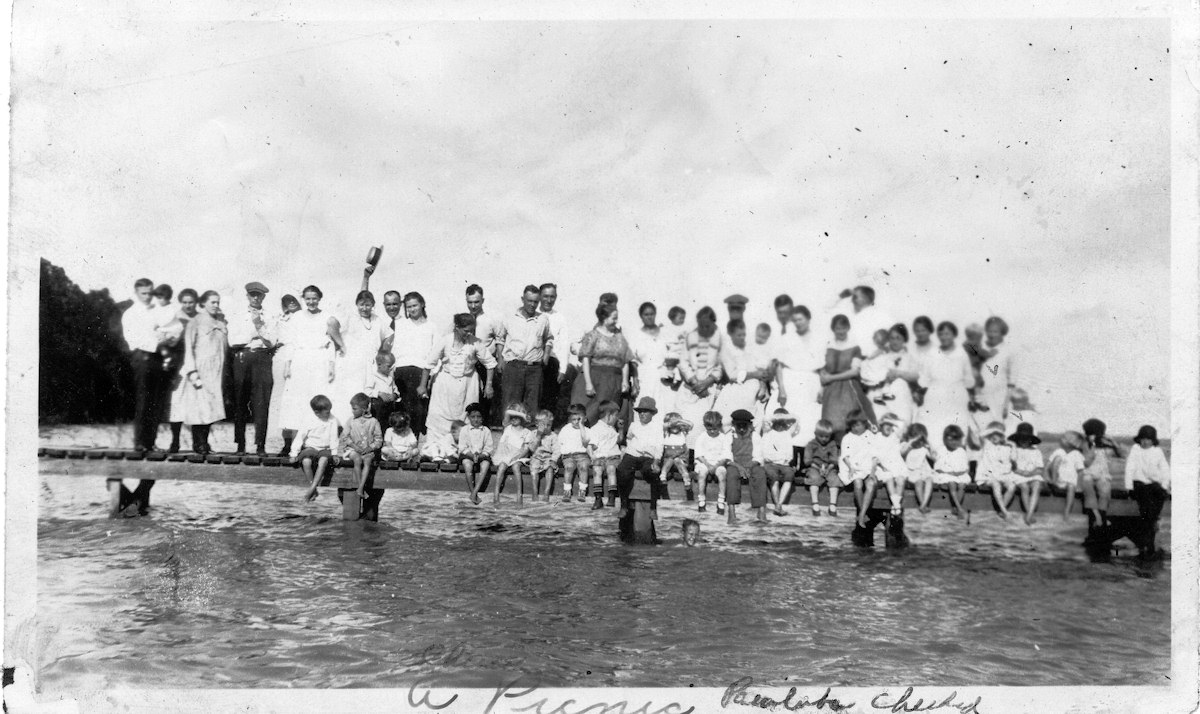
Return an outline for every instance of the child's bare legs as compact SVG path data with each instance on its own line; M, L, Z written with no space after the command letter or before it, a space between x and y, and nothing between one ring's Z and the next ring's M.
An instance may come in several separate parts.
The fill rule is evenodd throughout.
M989 484L991 487L991 493L993 500L997 507L1001 518L1007 519L1009 514L1004 497L1004 487L999 481L993 481Z
M961 483L948 484L948 493L952 502L952 510L956 516L960 519L964 517L962 504L965 493L965 485Z
M794 477L785 479L782 483L778 484L779 490L778 498L776 500L781 515L783 512L783 505L787 500L793 488Z
M1032 525L1036 520L1036 511L1042 485L1040 481L1033 481L1022 486L1022 494L1025 505L1025 523Z
M1067 520L1072 511L1075 500L1076 491L1076 487L1074 484L1066 485L1066 503L1063 515L1063 521Z
M768 488L768 496L773 506L773 512L777 515L783 515L781 507L782 500L780 498L781 482L776 480L772 480Z
M831 516L838 516L838 502L841 490L840 484L839 486L829 485L829 504L828 511Z
M562 502L568 501L575 484L576 465L574 460L564 459L563 495ZM580 480L585 484L587 480L586 473L580 469ZM546 495L546 501L549 502L549 492Z
M1109 506L1111 494L1111 481L1106 478L1096 481L1097 499L1097 503L1099 514L1098 525L1107 525L1107 513Z
M504 463L498 463L496 466L496 473L494 493L494 503L499 505L500 499L500 494L509 465Z
M470 457L464 456L461 462L468 489L472 497L471 500L474 500L474 496L476 492L475 484L475 480L473 476L474 460Z
M708 475L711 470L708 464L698 459L695 462L696 484L694 493L698 504L698 509L705 509L707 496L706 489ZM690 488L690 480L687 482Z
M723 465L719 465L714 470L717 480L717 495L718 493L717 503L718 513L726 508L726 484L728 477L728 468Z
M305 493L302 500L306 502L313 500L316 496L317 490L317 483L318 479L314 477L313 463L311 457L305 457L301 462L301 467L305 477L311 484Z
M610 459L605 468L607 476L606 490L609 495L610 506L611 505L617 491L617 479L616 475L617 465L615 459Z
M471 483L471 499L473 503L478 504L480 500L478 493L491 467L489 460L485 458L481 458L478 463L478 470ZM471 472L468 467L468 474Z
M347 456L351 462L353 476L356 484L356 491L361 499L364 481L361 455L351 449Z
M873 499L876 487L876 480L874 476L869 476L865 479L856 479L854 483L855 494L859 501L859 506L857 524L861 527L866 528L866 523L867 509Z
M899 515L902 510L902 502L904 490L904 477L889 477L884 480L884 484L888 494L892 509L893 515Z
M329 463L329 457L321 456L318 460L314 471L313 472L312 480L309 491L304 500L311 501L317 497L317 491L319 483ZM310 462L310 458L305 460Z

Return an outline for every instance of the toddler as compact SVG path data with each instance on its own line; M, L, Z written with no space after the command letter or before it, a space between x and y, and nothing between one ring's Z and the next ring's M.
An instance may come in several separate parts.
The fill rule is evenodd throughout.
M907 473L904 444L901 444L899 430L904 424L895 414L888 413L881 418L879 424L879 433L872 438L875 448L875 467L873 475L866 479L864 504L869 504L873 502L876 481L883 484L887 491L891 508L890 513L895 516L902 515L902 500ZM864 520L865 508L860 515L860 520Z
M992 498L1001 517L1007 519L1009 514L1007 507L1016 491L1016 483L1013 478L1012 468L1013 462L1013 450L1007 442L1002 422L990 422L981 433L983 446L976 472L976 483L989 485L992 492Z
M838 474L838 465L840 453L838 444L833 438L833 425L829 420L821 419L816 424L814 430L814 438L808 442L804 448L805 482L809 489L813 516L820 516L819 495L820 486L827 486L829 490L828 513L832 516L838 516L837 501L842 484Z
M678 306L672 306L668 312L669 326L663 326L662 333L668 349L668 355L664 363L665 367L668 371L670 380L673 386L677 386L683 383L683 375L678 371L678 366L686 350L686 337L688 330L685 324L686 310Z
M532 454L530 462L532 497L536 503L540 491L545 502L549 502L558 462L561 455L559 436L552 430L553 422L553 413L548 410L540 410L535 417L535 432L532 439Z
M1022 421L1017 427L1015 433L1007 438L1015 445L1012 451L1013 479L1019 489L1025 510L1025 524L1032 524L1035 520L1035 514L1043 480L1044 462L1042 451L1036 447L1042 441L1036 435L1031 424Z
M929 449L927 428L921 424L912 424L907 430L901 450L905 457L905 464L908 470L908 478L914 485L914 490L918 503L918 510L925 515L931 511L929 505L933 487L933 459Z
M982 369L986 361L997 354L997 350L987 348L984 343L984 328L977 323L972 323L964 328L964 338L963 347L968 356L974 380L974 386L969 390L969 407L971 411L989 411L989 407L984 403L978 400L978 396L983 387Z
M395 359L391 352L381 352L376 355L375 362L376 370L366 377L363 393L371 400L371 412L379 422L382 429L384 424L390 424L390 415L396 407L399 396L393 377L393 371Z
M865 527L866 504L864 498L864 483L872 474L874 467L874 458L872 436L868 431L868 421L861 410L855 409L848 414L846 419L849 430L843 437L840 446L840 478L845 483L853 485L855 496L860 505L857 520L858 525ZM835 515L837 511L831 511L831 515Z
M411 430L408 415L401 411L391 413L389 420L389 427L384 434L382 451L382 455L384 459L402 462L418 458L418 440Z
M717 514L724 514L726 505L725 492L728 465L732 462L731 441L730 433L722 432L722 415L715 411L708 411L703 415L702 422L705 432L697 436L694 443L694 464L696 472L698 512L706 512L706 486L710 473L716 478L718 486L717 495Z
M342 457L351 461L360 501L365 497L365 485L372 468L376 452L382 447L383 439L378 421L369 415L370 400L364 393L357 393L350 400L352 418L349 422L341 438Z
M618 433L616 429L620 409L618 404L609 400L605 400L600 403L598 421L589 429L589 439L590 459L593 472L593 493L598 496L605 492L605 479L607 479L607 507L615 506L617 490L616 470L622 456L618 441Z
M894 356L887 348L888 334L886 330L881 329L875 331L872 336L874 345L874 350L870 355L865 357L860 367L860 379L867 396L875 404L884 405L887 401L894 399L894 395L888 394L886 389L888 373L894 364Z
M1124 472L1126 489L1132 491L1133 497L1138 503L1140 517L1144 520L1155 521L1159 518L1170 484L1169 464L1158 441L1156 429L1149 425L1143 425L1136 434L1135 443L1127 459Z
M591 465L588 453L590 442L590 431L584 424L586 409L582 404L574 403L569 406L567 423L559 430L558 437L564 471L563 492L563 503L568 502L578 473L578 498L585 500ZM601 491L596 490L593 510L603 507Z
M316 499L318 495L318 486L331 462L337 463L333 451L338 445L340 426L337 420L331 413L332 403L328 397L320 393L309 400L314 416L297 434L290 454L292 463L299 462L305 476L311 482L302 500L308 502Z
M160 316L157 321L156 332L160 343L158 349L159 353L162 358L162 367L163 371L169 371L180 366L181 358L180 343L184 334L185 325L171 305L173 290L169 284L163 284L153 288L153 306L156 315Z
M471 403L466 409L468 423L462 428L458 436L457 449L470 491L469 500L476 505L480 502L478 491L488 474L493 446L493 440L491 430L483 425L483 407L478 403ZM478 466L478 474L473 473Z
M963 500L965 493L965 486L970 482L969 467L967 453L963 446L964 432L958 425L950 424L943 431L943 448L937 456L934 466L933 485L945 485L951 500L951 510L957 518L963 518Z
M534 432L527 427L529 419L523 403L512 402L506 410L506 423L496 447L493 457L496 472L494 496L494 503L499 505L501 492L506 476L510 472L516 477L518 489L518 503L523 502L523 478L521 472L521 465L532 451L534 438Z
M792 464L794 459L793 444L796 421L784 408L777 408L770 419L771 428L762 437L763 467L769 484L769 494L774 507L774 515L779 516L785 515L783 505L791 491L795 474Z
M672 471L677 471L679 475L679 480L688 481L687 456L687 435L693 427L692 423L682 418L678 412L671 412L665 415L664 424L663 453L660 477L664 492Z

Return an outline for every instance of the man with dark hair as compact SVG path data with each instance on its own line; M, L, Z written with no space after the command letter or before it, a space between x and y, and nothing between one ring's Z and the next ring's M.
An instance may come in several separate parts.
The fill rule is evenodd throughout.
M246 444L246 424L252 414L254 422L256 453L260 456L266 456L267 426L271 393L273 389L273 357L274 339L269 330L262 306L268 290L261 282L253 281L245 285L247 301L247 309L231 312L228 323L229 341L232 354L231 360L234 430L237 454L245 453Z
M549 358L553 340L547 316L537 312L541 293L536 285L527 285L523 291L521 308L503 318L496 327L496 342L500 349L500 361L503 370L502 377L503 398L507 404L523 403L528 414L537 414L540 396L543 370Z
M792 313L794 306L792 298L786 294L781 294L774 299L774 307L777 319L781 324L779 335L782 336L786 334L791 321Z
M545 283L539 287L540 312L547 317L550 327L552 338L551 354L543 370L542 389L540 400L540 406L554 414L554 428L559 428L566 423L571 391L568 375L570 356L569 352L571 343L564 316L555 309L557 298L557 286L552 283Z
M874 350L873 334L878 330L889 330L896 323L892 316L875 306L875 289L865 285L859 285L852 289L850 296L854 309L854 314L849 316L851 324L851 342L859 345L864 355L872 354Z
M491 315L484 312L484 292L482 287L477 284L470 284L465 291L467 311L476 318L475 337L484 343L485 348L497 359L496 377L493 381L493 397L489 399L483 397L483 386L486 382L486 369L481 362L476 361L476 371L479 376L480 393L478 399L484 419L484 424L490 427L500 427L503 422L504 401L500 376L499 355L495 339L497 326L497 322Z
M121 323L123 336L130 350L130 359L134 375L135 399L134 428L134 448L142 453L156 449L155 442L162 409L163 396L166 385L166 375L162 366L162 356L159 350L161 341L158 329L160 322L166 322L152 307L153 282L143 277L134 283L134 301L122 316Z

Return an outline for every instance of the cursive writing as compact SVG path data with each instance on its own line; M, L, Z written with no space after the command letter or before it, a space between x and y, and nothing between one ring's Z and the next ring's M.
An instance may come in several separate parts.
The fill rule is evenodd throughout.
M418 688L423 688L429 678L422 678L413 683L410 688L407 697L409 706L415 709L425 707L431 710L436 711L444 709L454 703L458 698L458 694L453 694L446 700L442 702L436 702L431 699L432 692L427 689L421 692L419 699L417 696L418 692Z
M980 714L978 706L981 702L981 697L977 697L971 702L963 702L957 701L957 691L952 691L950 695L941 700L931 699L927 704L922 697L912 701L914 687L908 687L900 697L894 702L889 703L890 694L886 691L874 697L871 701L872 708L889 710L895 714L900 714L908 712L926 712L948 707L956 709L962 714Z
M793 701L797 694L797 688L791 687L783 699L778 700L758 693L752 694L748 691L753 682L752 676L745 676L735 681L728 686L721 699L721 707L725 708L732 704L759 708L773 711L780 707L788 711L797 711L810 707L820 710L828 708L832 712L844 711L855 706L853 702L843 704L838 699L830 697L831 691L828 687L819 699L813 700L806 696Z

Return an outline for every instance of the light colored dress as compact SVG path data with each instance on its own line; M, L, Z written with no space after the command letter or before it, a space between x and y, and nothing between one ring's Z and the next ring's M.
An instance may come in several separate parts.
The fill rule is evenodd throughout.
M383 321L373 312L369 319L363 319L356 310L349 318L340 321L344 350L344 355L335 355L335 379L330 396L333 403L333 413L341 423L347 423L353 418L349 400L357 393L363 392L369 377L375 370L375 359L383 343L384 332Z
M896 378L887 383L881 390L885 402L884 406L875 405L877 412L883 413L891 412L907 425L913 423L916 411L911 388L907 380L900 378ZM917 371L916 365L911 354L905 348L900 351L887 353L887 364L890 369L895 369L899 371Z
M1016 472L1028 472L1046 468L1041 450L1036 447L1030 448L1013 447L1013 468L1012 481L1017 484L1022 484L1036 481L1040 482L1045 480L1043 476L1039 474L1028 476L1022 475Z
M1013 456L1013 450L1010 444L995 445L989 441L985 441L980 456L976 476L976 483L987 483L995 485L1014 483L1012 470Z
M719 379L722 373L720 358L722 342L719 330L706 338L702 337L695 328L685 335L685 349L680 365L680 370L685 378L691 377L700 382L711 376ZM720 391L720 384L715 384L709 388L705 396L697 395L685 385L678 390L676 397L676 409L684 419L698 425L702 423L704 413L712 410ZM696 434L703 429L692 429L688 435L688 446L694 444Z
M761 380L746 377L747 373L758 368L754 353L746 348L739 348L730 341L721 352L721 363L728 382L722 386L713 408L721 413L724 425L730 426L730 415L737 410L745 410L751 413L754 419L754 428L758 431L763 425L763 411L766 404L756 401L761 384Z
M1016 374L1016 360L1014 351L1009 343L1005 341L994 347L997 353L985 361L981 368L981 374L983 382L980 399L990 409L986 412L988 421L1004 421L1008 410L1008 384L1015 384Z
M672 342L677 339L664 328L660 328L658 335L652 335L642 330L630 334L628 340L633 360L638 366L639 393L637 398L648 397L655 399L659 413L654 416L660 422L665 414L676 409L676 397L679 390L673 389L662 381L664 377L669 378L674 370L666 368L665 361L670 354L678 358L678 353L672 353Z
M920 377L920 386L927 388L923 405L916 420L927 428L931 449L936 455L944 450L943 435L945 428L951 424L959 426L966 435L970 422L968 404L968 389L974 385L974 377L967 354L955 345L950 351L937 350L923 364L923 370Z
M909 471L908 480L914 482L932 480L933 476L933 470L928 458L930 453L927 447L912 448L905 457L905 463Z
M185 381L185 373L181 368L174 376L170 392L169 413L168 421L175 423L184 422L183 402L187 391L193 388ZM176 318L184 325L184 335L186 335L186 326L193 318L180 310ZM181 337L186 351L186 337Z
M287 349L290 360L290 376L284 381L284 393L280 409L281 415L280 424L283 429L302 429L313 414L309 401L318 394L324 394L332 399L334 385L330 383L329 372L333 357L332 342L328 335L328 315L324 312L313 313L306 310L292 314L287 335L289 341Z
M770 414L783 405L797 420L798 431L794 445L803 446L810 439L817 421L821 419L822 407L818 399L821 390L820 379L817 371L825 367L825 353L819 339L810 330L803 335L798 335L793 331L777 338L775 358L780 362L776 374L776 381L785 390L786 404L779 404L779 388L774 390L764 412Z
M484 341L473 337L467 342L458 345L452 332L437 342L428 360L428 367L431 371L442 368L432 386L426 424L428 440L437 440L450 434L451 424L454 420L466 421L465 408L479 397L480 387L476 363L482 363L485 368L492 369L496 368L496 361Z
M182 372L185 378L194 370L203 385L197 390L191 383L187 384L182 406L182 421L189 425L207 425L224 420L226 416L223 389L225 358L228 347L228 329L224 321L215 318L203 312L188 322L185 334L185 354Z

